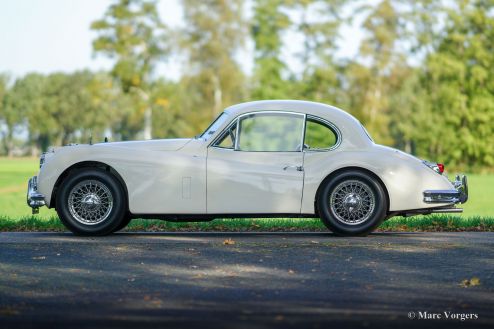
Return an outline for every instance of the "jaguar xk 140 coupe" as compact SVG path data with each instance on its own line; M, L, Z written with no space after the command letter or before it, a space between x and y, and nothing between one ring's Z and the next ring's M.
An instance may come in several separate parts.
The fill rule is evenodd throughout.
M56 209L63 224L74 233L84 235L105 235L124 228L132 218L155 218L178 221L199 221L220 218L255 217L319 217L330 230L339 235L366 235L391 216L463 211L456 204L466 202L468 197L466 176L458 177L451 183L445 175L443 164L425 161L395 149L376 144L359 121L349 114L335 107L313 102L280 100L248 102L227 108L202 134L194 138L71 145L50 150L41 156L39 174L29 179L27 201L35 213L41 205Z

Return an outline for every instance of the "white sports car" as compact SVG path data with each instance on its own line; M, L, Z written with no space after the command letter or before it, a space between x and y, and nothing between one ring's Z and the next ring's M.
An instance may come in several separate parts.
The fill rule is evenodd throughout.
M200 221L218 218L253 217L319 217L330 230L339 235L364 235L372 231L386 219L396 215L403 216L444 212L462 212L454 204L467 202L468 194L466 177L458 177L451 183L443 173L444 165L421 160L398 150L375 144L360 122L348 113L334 107L314 102L274 100L243 103L228 108L200 135L194 138L71 145L49 151L41 156L39 174L29 179L27 199L35 214L41 205L56 209L63 224L74 233L85 235L105 235L124 228L132 218L156 218L175 221Z

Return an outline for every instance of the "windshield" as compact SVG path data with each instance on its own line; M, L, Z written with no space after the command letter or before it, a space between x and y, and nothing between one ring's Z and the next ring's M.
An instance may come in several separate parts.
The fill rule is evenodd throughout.
M217 130L225 121L227 117L228 116L224 113L221 113L213 122L200 136L202 138L206 139L206 140L217 131Z

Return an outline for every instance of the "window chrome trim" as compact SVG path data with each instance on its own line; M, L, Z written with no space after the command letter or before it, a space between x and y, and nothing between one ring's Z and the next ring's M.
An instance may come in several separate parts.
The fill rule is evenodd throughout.
M228 150L233 150L235 149L235 145L234 144L233 148L227 147L223 147L214 144L221 142L221 140L236 123L237 125L237 118L234 118L226 127L226 128L221 131L213 140L207 147L213 147ZM238 128L235 134L235 144L236 142L237 134Z
M213 140L208 146L222 149L238 151L245 152L270 152L272 153L277 152L290 153L303 152L304 149L303 144L305 137L305 133L307 114L298 112L286 111L255 111L242 114L238 116L229 123ZM243 151L238 149L238 145L240 129L240 119L244 117L257 114L285 114L298 116L302 116L304 121L303 122L301 150L297 151ZM229 148L225 148L214 145L236 122L237 126L235 137L235 145L234 149Z
M304 152L325 152L332 151L339 147L341 145L342 141L342 136L341 132L338 127L331 122L325 119L312 115L308 114L310 115L306 115L306 124L308 119L313 120L317 122L317 121L329 127L335 133L336 137L336 142L333 146L329 148L319 149L303 149ZM304 135L305 133L305 128L304 130ZM304 139L303 143L304 141L305 143L305 137Z
M211 136L211 135L215 133L217 131L215 131L211 134L208 136L204 136L213 125L223 116L225 116L226 118L227 115L225 111L224 111L220 113L210 124L201 134L196 137L201 138L208 140Z
M236 117L209 143L207 147L214 147L223 149L227 149L234 150L231 148L226 148L215 145L221 138L233 125L237 123L238 119L238 117Z
M235 144L233 149L234 151L238 151L238 145L240 130L240 119L242 115L237 117L237 123L235 135Z

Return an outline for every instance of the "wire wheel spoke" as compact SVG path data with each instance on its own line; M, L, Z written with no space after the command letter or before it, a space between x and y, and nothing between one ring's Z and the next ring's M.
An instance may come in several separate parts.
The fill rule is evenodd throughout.
M68 201L68 207L70 212L74 219L83 224L88 225L93 225L101 223L108 218L113 208L113 197L111 192L107 186L101 182L96 180L83 180L73 187L69 194Z
M364 182L357 180L348 180L342 182L335 187L329 197L329 205L331 211L337 220L345 224L354 225L360 224L368 220L374 211L375 205L375 196L373 190Z

